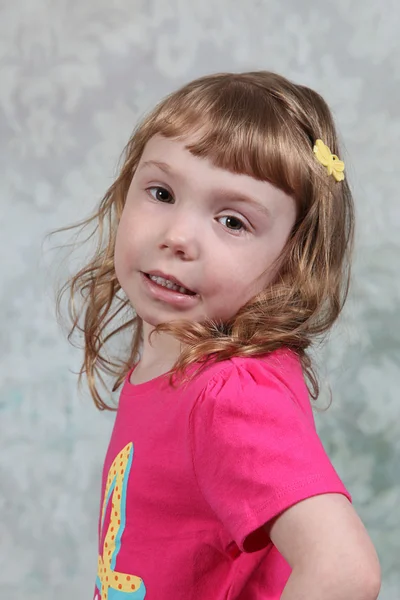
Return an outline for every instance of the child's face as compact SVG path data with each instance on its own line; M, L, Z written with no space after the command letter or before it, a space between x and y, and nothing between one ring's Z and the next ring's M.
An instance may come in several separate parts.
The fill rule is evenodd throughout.
M282 251L294 224L296 216L296 207L293 199L267 182L261 182L247 175L235 174L216 167L207 159L195 157L184 147L190 140L178 141L156 135L147 143L136 172L132 180L117 233L115 253L115 266L118 279L138 315L151 326L177 319L201 322L206 317L220 321L228 320L251 298L265 287L274 274L272 265ZM148 278L148 274L162 274L178 280L183 287L196 293L189 295L162 287Z

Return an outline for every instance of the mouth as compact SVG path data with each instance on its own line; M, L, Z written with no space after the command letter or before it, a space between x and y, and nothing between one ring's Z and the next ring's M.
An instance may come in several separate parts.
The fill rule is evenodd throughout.
M198 295L194 291L189 289L182 285L182 283L174 277L170 275L161 275L157 273L142 273L154 283L160 286L168 289L175 292L178 292L185 295L192 296Z

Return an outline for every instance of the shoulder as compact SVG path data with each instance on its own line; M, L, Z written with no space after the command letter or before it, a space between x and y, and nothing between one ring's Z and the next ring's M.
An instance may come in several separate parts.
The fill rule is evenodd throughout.
M215 414L245 415L249 413L263 415L279 412L282 418L292 412L292 418L297 415L312 421L312 410L299 357L293 352L287 349L281 349L267 355L259 357L234 357L228 360L213 364L203 371L197 382L195 412L211 411Z
M214 363L204 370L199 380L199 386L210 398L228 394L242 394L251 390L253 394L258 388L262 393L263 388L272 387L289 396L296 397L308 397L307 391L300 359L293 351L283 348L266 355L257 357L234 357L218 363Z

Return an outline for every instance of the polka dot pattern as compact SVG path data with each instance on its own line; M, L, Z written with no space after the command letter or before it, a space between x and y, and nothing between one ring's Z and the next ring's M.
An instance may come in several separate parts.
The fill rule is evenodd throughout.
M127 480L129 476L131 462L133 455L133 444L129 443L118 455L113 462L109 471L102 509L101 520L103 524L108 503L112 501L110 519L104 541L103 552L98 558L98 574L97 585L101 595L99 600L108 600L110 588L120 593L124 598L128 595L133 600L144 600L146 593L144 582L140 577L130 574L115 571L112 567L115 562L119 548L119 542L123 531L125 520L120 518L125 512ZM113 487L112 493L109 499L109 493Z

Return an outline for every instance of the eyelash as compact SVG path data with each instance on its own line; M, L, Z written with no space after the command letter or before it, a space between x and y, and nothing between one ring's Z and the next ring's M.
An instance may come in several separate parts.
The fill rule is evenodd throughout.
M161 186L152 186L146 189L146 190L153 199L160 202L167 203L171 203L167 201L159 199L152 194L152 190L160 191L167 192L171 198L173 198L171 192L167 189ZM238 231L239 233L242 231L248 232L250 230L248 226L239 218L233 215L225 215L219 218L222 219L234 219L240 223L242 227L240 230L227 228L230 231Z

